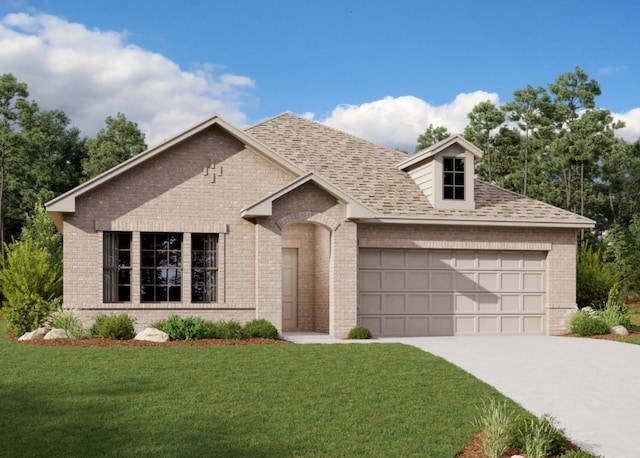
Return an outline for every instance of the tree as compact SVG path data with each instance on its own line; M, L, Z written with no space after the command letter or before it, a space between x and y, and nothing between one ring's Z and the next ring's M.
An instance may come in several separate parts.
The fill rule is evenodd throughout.
M82 173L81 160L86 157L85 139L81 138L78 129L70 126L70 121L64 112L57 110L51 111L36 111L20 133L21 137L21 145L7 160L7 171L5 197L5 235L7 239L18 236L27 216L26 209L33 209L36 204L45 202L80 184Z
M57 232L53 223L46 213L43 207L39 206L31 217L27 218L27 223L23 229L19 239L10 243L6 248L7 257L0 260L0 284L5 300L3 312L11 329L20 334L41 327L49 315L60 307L60 300L62 293L62 256L61 235Z
M634 214L640 213L640 139L631 144L621 139L615 139L611 148L603 155L602 178L600 185L605 196L604 206L601 210L603 216L602 220L608 225L615 224L625 227L629 224Z
M88 180L133 157L146 149L145 138L144 134L139 130L137 123L127 120L123 113L118 113L116 117L108 116L105 121L106 127L100 130L95 139L87 140L88 157L82 163L84 179Z
M447 138L451 135L446 127L441 126L435 127L431 123L429 125L423 134L419 135L417 139L417 145L415 148L414 153L427 148L438 142Z
M465 138L480 148L484 150L484 157L486 157L486 164L483 157L483 166L479 173L490 182L493 181L492 170L492 153L494 136L493 131L499 127L504 122L505 118L504 112L499 109L490 101L484 101L475 106L468 115L470 121L463 134Z
M21 148L23 143L21 131L28 122L37 108L36 104L27 100L29 94L27 84L18 82L12 74L2 74L0 78L0 253L4 257L5 237L5 210L4 206L7 170L7 160Z
M536 130L548 126L551 121L550 117L552 108L551 101L545 89L541 87L535 88L528 84L524 89L514 91L514 100L506 104L503 108L507 115L509 121L516 122L519 129L524 133L525 139L524 145L523 172L523 180L522 193L526 196L528 191L529 171L529 165L531 137Z

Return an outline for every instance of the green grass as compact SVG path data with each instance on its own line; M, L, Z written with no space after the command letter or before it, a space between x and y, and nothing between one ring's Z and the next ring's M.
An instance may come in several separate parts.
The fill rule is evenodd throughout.
M162 457L166 456L263 457L380 457L395 456L454 457L478 430L471 424L482 399L505 399L492 388L445 361L411 347L394 344L301 345L181 347L44 347L13 343L0 330L0 456L109 456ZM521 415L524 411L507 399L508 405Z

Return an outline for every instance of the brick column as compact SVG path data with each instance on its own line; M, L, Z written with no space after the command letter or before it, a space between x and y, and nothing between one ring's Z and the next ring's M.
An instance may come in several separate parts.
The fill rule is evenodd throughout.
M357 325L357 263L358 257L357 224L345 220L332 234L331 243L330 278L329 327L330 335L341 338L346 337L350 329Z
M572 230L568 230L555 237L552 250L548 252L547 263L547 270L546 289L547 293L546 334L551 335L560 335L570 331L570 318L577 309L576 302L576 233Z
M271 322L282 333L282 243L280 231L275 224L268 220L259 222L255 225L256 235L256 254L255 258L256 286L256 318L263 318Z

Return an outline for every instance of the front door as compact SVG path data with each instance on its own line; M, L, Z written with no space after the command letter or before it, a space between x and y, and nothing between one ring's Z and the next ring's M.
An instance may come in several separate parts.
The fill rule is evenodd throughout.
M298 327L297 310L297 270L298 248L283 248L282 253L282 299L283 321L283 331L294 330Z

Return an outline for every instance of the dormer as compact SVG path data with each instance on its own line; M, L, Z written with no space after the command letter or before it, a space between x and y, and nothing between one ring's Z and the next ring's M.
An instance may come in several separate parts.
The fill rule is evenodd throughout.
M454 135L418 152L397 166L401 170L407 172L416 183L435 209L448 209L471 210L475 209L474 182L474 160L482 157L482 151L459 135Z

